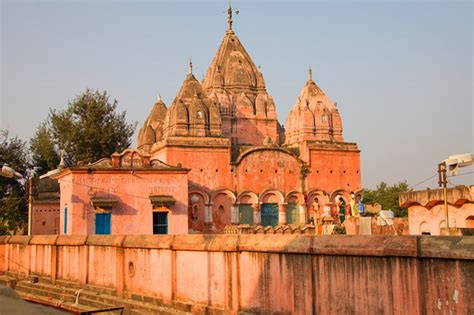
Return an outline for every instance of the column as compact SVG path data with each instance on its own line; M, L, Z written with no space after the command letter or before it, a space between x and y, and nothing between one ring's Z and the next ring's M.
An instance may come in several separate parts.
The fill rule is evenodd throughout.
M239 224L240 222L239 204L237 203L233 204L232 203L231 212L231 224Z
M278 213L278 224L281 225L285 225L286 223L286 203L283 203L278 205L279 210Z
M252 204L253 214L253 221L254 225L260 225L261 223L261 215L260 208L259 204Z
M299 224L306 224L307 218L306 204L302 203L300 205L299 203L298 216L299 220Z
M206 204L204 208L204 222L207 223L212 223L212 204Z

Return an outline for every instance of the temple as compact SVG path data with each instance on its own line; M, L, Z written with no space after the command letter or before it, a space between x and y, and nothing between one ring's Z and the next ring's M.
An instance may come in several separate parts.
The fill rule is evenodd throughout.
M188 180L188 232L222 232L225 226L231 224L250 224L269 225L306 223L308 218L337 212L336 204L343 199L348 205L351 191L359 198L361 190L359 149L355 143L345 142L342 133L342 120L336 103L331 102L322 90L313 80L312 70L309 69L308 79L288 116L285 129L278 121L275 102L267 90L264 78L232 28L232 13L230 9L227 30L202 82L198 81L192 71L192 62L179 91L168 109L159 97L138 134L138 150L170 165L177 165L189 169Z
M278 120L275 102L267 90L263 74L254 62L232 28L232 11L229 7L228 28L202 82L194 76L192 61L179 90L169 107L158 97L138 134L137 148L129 149L88 165L80 165L62 170L57 177L61 192L58 223L53 228L63 234L154 234L223 233L226 226L241 224L268 226L302 225L325 216L336 217L343 208L338 205L356 202L361 195L360 152L356 144L344 141L341 115L335 102L331 102L313 78L313 71L309 69L308 77L288 117L285 128Z

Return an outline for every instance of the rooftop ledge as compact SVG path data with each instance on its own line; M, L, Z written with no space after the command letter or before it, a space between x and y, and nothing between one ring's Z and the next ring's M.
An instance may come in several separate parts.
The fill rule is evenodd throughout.
M433 207L438 204L444 203L444 198L443 189L426 189L428 190L412 191L399 194L399 204L403 207L407 207L418 204L429 209ZM447 202L451 205L459 207L466 203L474 203L474 186L458 186L456 187L447 189Z

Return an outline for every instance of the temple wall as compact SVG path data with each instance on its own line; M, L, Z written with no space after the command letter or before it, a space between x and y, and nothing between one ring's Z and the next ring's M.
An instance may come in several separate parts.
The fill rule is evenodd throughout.
M166 305L189 304L194 314L212 310L235 315L239 312L310 314L344 314L348 313L367 314L469 314L474 312L472 297L474 293L474 237L388 236L338 236L242 235L209 236L203 235L178 235L156 236L58 236L46 238L39 236L0 237L0 272L21 277L37 274L50 277L50 281L65 280L77 283L105 286L115 289L118 295L129 297L136 295L151 298ZM47 262L42 265L39 260Z
M293 155L276 150L262 150L252 152L244 157L238 165L235 171L237 172L237 191L251 191L258 194L267 189L276 189L285 194L291 191L302 191L301 174L301 164Z
M356 191L361 188L360 161L360 156L359 152L343 151L336 151L310 150L310 157L309 166L311 171L308 175L308 189L321 189L330 194L337 190L341 189L347 192Z
M232 187L233 179L230 163L230 154L228 148L200 147L170 147L164 148L158 152L161 156L166 156L165 163L172 165L176 165L181 162L182 167L191 169L188 176L190 186L193 185L204 187L211 189L219 187Z

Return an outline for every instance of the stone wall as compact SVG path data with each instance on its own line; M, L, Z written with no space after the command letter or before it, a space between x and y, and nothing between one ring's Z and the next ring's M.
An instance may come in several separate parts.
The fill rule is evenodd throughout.
M285 314L432 314L437 313L470 314L474 312L473 296L474 292L474 237L388 236L238 235L146 235L124 236L24 236L0 237L0 272L23 277L33 274L50 278L53 283L60 280L111 287L121 296L146 299L169 306L191 303L194 312L218 312L235 314L240 311L265 313L274 312Z

